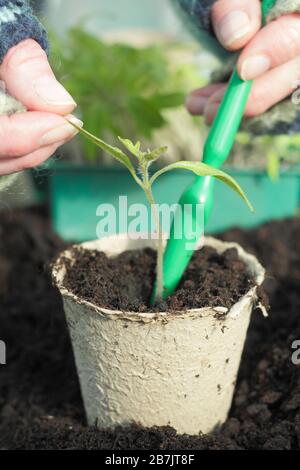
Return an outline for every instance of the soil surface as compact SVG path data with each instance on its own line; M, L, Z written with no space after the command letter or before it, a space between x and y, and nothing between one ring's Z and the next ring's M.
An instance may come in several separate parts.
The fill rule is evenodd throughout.
M249 232L234 230L223 235L223 239L239 241L246 249L255 252L268 269L267 289L271 300L271 313L269 319L264 319L259 312L254 312L242 363L230 417L219 434L215 436L180 436L171 428L145 429L136 425L128 429L119 429L110 432L97 430L86 426L70 341L66 327L61 301L56 290L52 286L46 265L66 246L50 231L47 214L34 211L0 214L0 339L7 343L7 365L0 365L0 448L7 449L183 449L300 449L300 366L292 363L292 343L300 338L300 219L270 223Z
M164 302L159 302L154 309L150 307L150 300L155 278L156 266L156 253L151 249L145 249L141 251L128 251L114 258L108 258L105 253L75 248L72 251L74 261L64 260L67 270L64 284L66 288L80 297L101 307L117 310L126 311L145 312L162 311L173 312L196 308L224 306L230 309L255 283L247 273L245 263L239 259L237 250L233 248L226 251L223 255L219 255L214 248L205 247L199 251L195 252L186 272L176 292Z

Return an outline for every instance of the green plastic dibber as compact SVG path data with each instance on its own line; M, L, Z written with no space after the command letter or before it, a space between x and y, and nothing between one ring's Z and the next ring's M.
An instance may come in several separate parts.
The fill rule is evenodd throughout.
M204 227L212 211L214 199L214 177L196 177L194 181L184 192L178 204L177 214L175 213L168 243L164 255L163 273L164 283L163 300L172 294L178 285L187 267L199 241L204 232L203 220L195 210L190 211L186 221L184 208L188 205L195 207L201 203L204 208ZM215 168L220 168L229 156L239 128L253 83L252 81L245 82L240 78L236 69L233 73L226 92L210 131L204 147L203 161ZM262 0L262 12L263 24L265 24L268 13L275 4L277 0ZM180 217L182 221L182 232L181 237L176 236L175 221ZM154 304L156 288L154 288L151 303Z

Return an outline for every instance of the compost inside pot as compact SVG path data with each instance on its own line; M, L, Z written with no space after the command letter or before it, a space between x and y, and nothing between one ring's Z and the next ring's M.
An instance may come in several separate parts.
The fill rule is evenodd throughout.
M229 309L256 284L247 271L244 262L239 258L237 250L233 248L229 249L222 254L218 254L214 248L207 246L195 252L181 282L173 296L169 297L166 302L158 302L154 309L149 306L150 298L155 279L156 254L154 250L147 248L143 250L127 251L116 257L110 258L103 252L76 247L72 249L72 261L63 258L66 268L66 274L64 282L65 287L79 297L100 307L116 310L139 312L164 311L169 312L180 311L197 308L222 306Z

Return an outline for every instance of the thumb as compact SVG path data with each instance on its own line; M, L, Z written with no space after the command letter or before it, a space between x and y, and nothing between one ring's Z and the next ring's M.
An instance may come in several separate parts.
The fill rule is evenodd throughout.
M6 55L0 69L0 77L9 93L23 104L29 110L39 111L65 115L72 112L76 108L76 103L70 95L56 79L52 70L48 62L47 55L37 42L31 39L26 39L11 49Z
M248 43L261 27L261 4L260 0L217 0L212 7L212 22L217 38L224 47L230 50L238 50L242 48Z

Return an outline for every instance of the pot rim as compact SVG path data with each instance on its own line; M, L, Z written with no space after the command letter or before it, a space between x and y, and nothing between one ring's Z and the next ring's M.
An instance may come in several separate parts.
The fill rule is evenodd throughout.
M192 317L202 317L213 316L225 319L238 317L243 305L250 302L254 303L257 298L256 293L257 287L261 285L265 278L265 270L254 255L248 253L238 244L234 242L226 242L210 237L205 237L204 245L211 246L221 253L231 248L236 248L240 257L245 263L256 284L229 309L223 306L211 307L207 307L170 312L134 312L115 310L97 306L91 302L83 299L73 293L63 285L66 271L63 261L64 258L72 259L71 253L74 246L79 246L87 250L94 250L105 240L118 241L131 241L136 244L141 240L143 243L143 247L150 247L155 249L155 240L140 238L136 240L129 239L128 234L122 234L114 235L93 241L73 245L59 255L52 267L52 277L54 284L59 290L62 296L69 299L78 304L86 307L103 317L103 316L113 320L123 320L147 323L158 321L167 322L172 319ZM125 250L121 250L114 254L106 254L110 257L116 256ZM135 248L128 247L128 249L142 249L142 246Z

